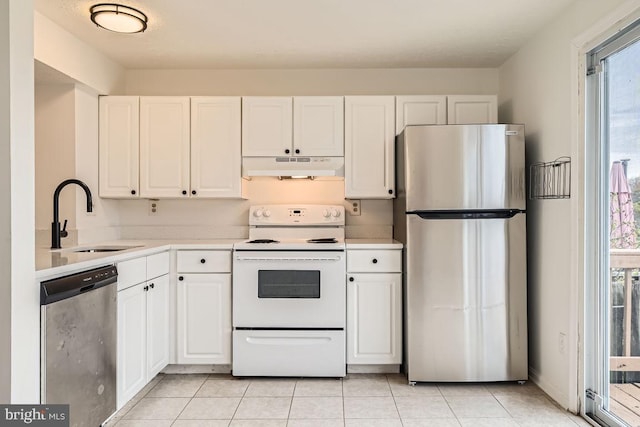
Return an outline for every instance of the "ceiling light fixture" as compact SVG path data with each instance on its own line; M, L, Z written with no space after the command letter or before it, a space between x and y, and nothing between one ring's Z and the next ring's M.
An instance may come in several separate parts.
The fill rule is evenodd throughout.
M112 3L101 3L95 5L90 8L91 20L99 27L112 31L122 33L136 33L146 31L148 18L144 13L136 9L123 5Z

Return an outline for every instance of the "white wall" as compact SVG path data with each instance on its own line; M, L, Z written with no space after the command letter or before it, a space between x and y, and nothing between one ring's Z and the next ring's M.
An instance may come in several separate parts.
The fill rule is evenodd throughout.
M574 309L577 305L575 290L584 283L576 283L575 268L575 223L579 219L574 217L576 191L581 183L573 179L572 200L535 200L528 203L529 296L530 370L531 377L546 392L563 406L573 411L578 410L578 383L577 378L578 340L577 326L579 314ZM500 67L499 121L526 123L527 163L553 160L560 156L572 155L572 125L578 107L576 103L578 87L574 84L576 71L571 53L572 40L585 31L602 16L620 4L620 0L582 0L575 3L553 22L544 28L530 41ZM560 333L568 337L564 353L559 346ZM574 174L581 167L574 164Z
M81 40L71 34L40 13L34 11L33 15L34 25L34 58L39 61L79 82L95 89L98 93L107 94L122 89L124 71L121 66Z
M50 243L50 236L52 217L53 193L57 185L65 179L74 178L76 161L75 146L74 84L59 84L57 85L36 85L35 90L35 186L36 230L42 230L43 236L38 238L44 240L43 244ZM60 213L61 223L66 219L70 220L67 227L70 231L76 228L75 212L76 198L75 191L66 190L61 193L60 202Z
M33 403L39 400L39 288L35 285L34 268L34 164L33 13L32 0L0 0L0 234L0 401L6 403Z
M309 69L287 70L270 69L260 70L126 70L125 94L136 95L294 95L368 95L383 94L396 95L419 94L496 94L498 90L498 70L493 68L451 69Z

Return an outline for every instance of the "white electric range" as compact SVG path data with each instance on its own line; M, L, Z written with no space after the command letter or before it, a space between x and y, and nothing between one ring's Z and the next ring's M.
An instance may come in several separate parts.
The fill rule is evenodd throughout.
M249 240L235 245L233 259L233 376L277 376L342 377L346 375L345 343L346 307L346 262L344 238L344 207L331 205L268 205L251 207L249 213Z

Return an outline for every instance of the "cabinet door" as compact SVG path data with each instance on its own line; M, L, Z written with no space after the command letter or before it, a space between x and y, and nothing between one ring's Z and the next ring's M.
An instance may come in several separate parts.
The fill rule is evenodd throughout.
M393 198L395 194L394 186L395 182L394 171L395 113L395 98L391 96L354 96L345 98L345 198Z
M293 101L294 109L293 114L294 120L293 127L294 155L307 156L316 156L339 157L344 156L344 97L319 97L294 97Z
M99 193L100 197L127 198L138 197L139 155L139 98L134 96L102 96L99 100Z
M146 337L147 333L146 326L146 293L144 289L145 283L137 285L118 292L117 359L117 404L118 410L147 384L146 368Z
M178 306L177 310L178 324L177 340L178 344L177 364L231 364L231 274L184 274L179 276L178 285Z
M147 304L147 381L149 381L154 377L169 363L170 313L169 274L147 281L145 286L146 290Z
M497 96L493 95L457 95L447 97L447 120L448 124L482 124L486 123L493 124L497 123Z
M401 133L406 125L424 125L447 124L446 113L447 115L447 100L446 96L396 96L396 135Z
M140 97L140 197L159 198L165 197L170 198L187 197L189 193L189 182L190 106L189 97Z
M191 197L205 197L238 198L242 197L241 155L241 106L240 97L192 97L191 103Z
M292 98L288 97L242 97L242 155L260 157L285 156L292 154Z
M401 273L366 273L364 274L349 274L347 301L347 364L401 364L402 330Z

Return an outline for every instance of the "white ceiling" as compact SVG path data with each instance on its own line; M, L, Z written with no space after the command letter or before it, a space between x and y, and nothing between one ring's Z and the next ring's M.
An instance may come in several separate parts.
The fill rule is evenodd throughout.
M150 18L147 31L140 34L117 34L96 27L89 19L89 8L101 0L35 0L36 10L128 69L211 68L400 68L423 67L498 67L535 33L575 0L121 0L125 4L142 10Z

